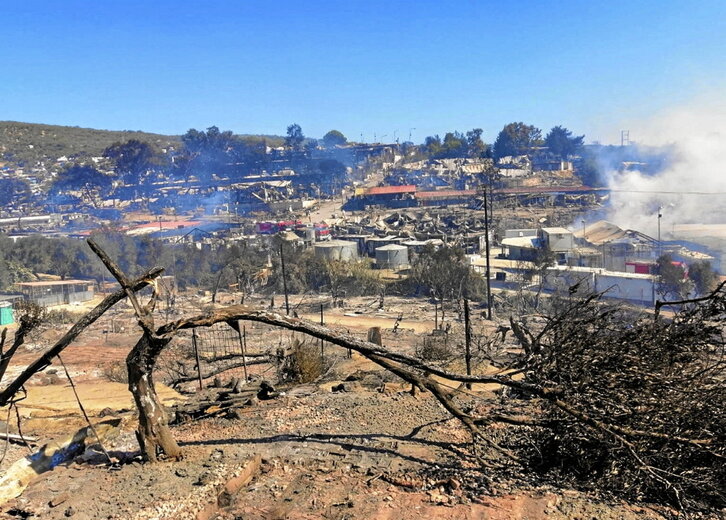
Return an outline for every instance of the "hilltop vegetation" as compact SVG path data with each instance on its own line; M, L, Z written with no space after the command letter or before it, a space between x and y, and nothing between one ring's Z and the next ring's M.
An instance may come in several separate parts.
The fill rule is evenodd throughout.
M5 121L0 121L0 151L6 161L21 164L32 164L49 159L53 161L59 157L78 158L100 156L106 148L117 142L123 142L133 139L149 143L161 148L180 145L179 136L169 136L138 131L114 131L75 127Z
M32 165L40 161L49 160L54 163L57 158L64 156L72 160L76 160L103 155L104 150L117 143L123 143L133 140L147 143L155 149L179 148L181 144L181 136L159 134L141 131L120 131L8 121L0 121L0 153L4 161L20 165ZM284 137L269 135L251 135L244 134L235 136L247 144L265 142L270 146L281 146L284 142Z

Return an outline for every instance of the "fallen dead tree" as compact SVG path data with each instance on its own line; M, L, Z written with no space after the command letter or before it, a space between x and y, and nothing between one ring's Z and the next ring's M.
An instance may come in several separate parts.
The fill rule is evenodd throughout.
M609 476L624 475L617 490L672 503L681 508L701 508L726 504L719 482L724 482L725 452L723 324L726 295L721 289L672 320L634 320L627 314L601 305L596 296L580 301L568 301L561 312L543 317L544 327L514 320L511 327L524 346L524 356L516 363L523 380L506 375L466 375L453 373L376 344L303 320L241 305L227 307L156 326L152 315L154 298L144 307L137 299L130 281L101 249L89 240L90 245L117 279L134 307L143 334L128 356L129 386L139 411L138 441L146 461L181 458L181 452L173 437L164 410L155 391L153 375L158 357L178 332L225 322L232 326L240 320L259 322L303 333L341 347L355 351L424 391L430 391L443 407L470 430L475 440L484 442L499 455L527 470L542 471L545 454L555 453L549 461L576 467L581 457L583 477L592 481ZM460 383L494 383L511 389L514 397L527 396L530 414L523 414L514 407L498 413L479 412L479 416L459 406L451 389L433 376ZM527 430L538 457L520 446L494 442L483 428L495 422ZM681 466L672 467L668 457L658 456L659 450L676 456ZM590 447L600 458L588 466ZM539 438L561 442L554 449ZM623 402L622 389L635 400ZM674 381L679 391L674 394L670 388ZM639 391L648 398L637 399ZM684 399L676 404L676 395Z

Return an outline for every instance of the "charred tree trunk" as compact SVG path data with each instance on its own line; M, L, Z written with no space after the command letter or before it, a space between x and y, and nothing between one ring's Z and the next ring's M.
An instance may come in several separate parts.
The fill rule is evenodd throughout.
M133 396L139 412L139 427L137 431L137 438L144 458L150 462L156 462L161 457L169 459L181 459L181 451L172 434L168 425L168 419L164 408L156 392L154 382L153 373L158 355L172 338L156 338L144 333L127 357L126 362L128 371L129 389Z

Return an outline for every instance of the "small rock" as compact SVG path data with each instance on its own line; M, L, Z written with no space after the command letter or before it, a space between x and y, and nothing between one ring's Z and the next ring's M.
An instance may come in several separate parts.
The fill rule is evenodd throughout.
M106 407L99 412L99 417L104 417L114 415L116 415L116 413L112 408L108 407Z
M56 507L64 503L65 502L69 499L69 495L67 493L63 493L61 494L56 496L51 499L49 503L50 507Z
M206 485L212 482L214 478L212 473L208 471L201 473L197 480L194 484L199 486Z
M69 506L65 511L64 514L66 517L70 517L74 515L75 515L76 511L74 507L73 509L73 506Z
M186 468L180 467L175 470L175 475L179 477L186 477L188 476L188 472Z

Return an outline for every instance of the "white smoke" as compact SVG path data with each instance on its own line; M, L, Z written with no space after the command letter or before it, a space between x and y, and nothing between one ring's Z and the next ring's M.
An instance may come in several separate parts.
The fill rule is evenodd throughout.
M672 150L672 159L665 169L654 175L649 175L639 171L613 171L609 173L609 187L613 189L608 219L624 228L636 229L655 237L657 231L659 207L662 215L661 224L664 239L670 235L670 230L681 224L726 224L726 167L726 104L712 97L702 97L686 105L666 110L647 121L630 122L630 136L634 136L639 144L650 146L666 146Z

